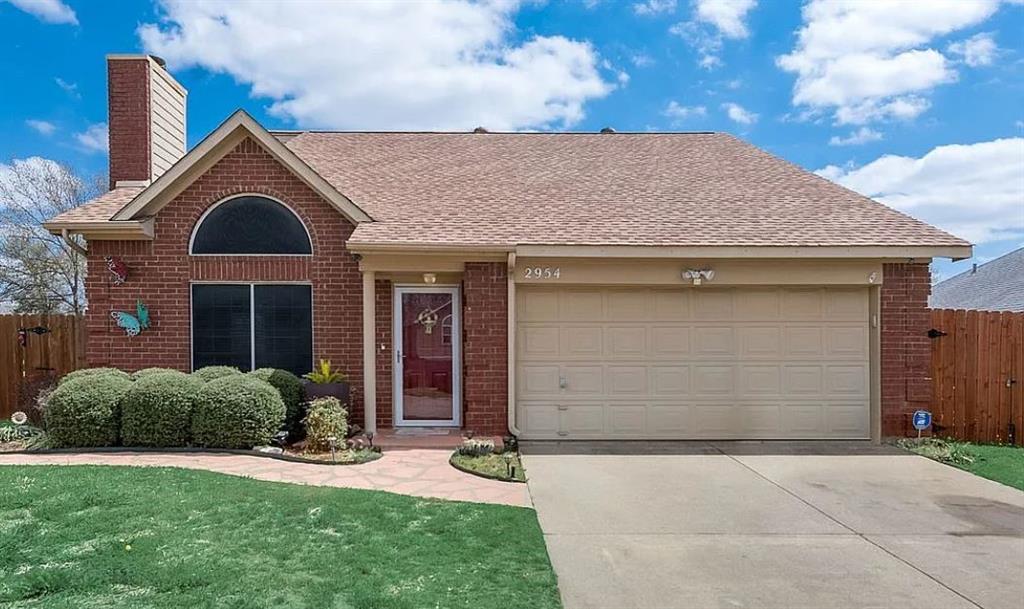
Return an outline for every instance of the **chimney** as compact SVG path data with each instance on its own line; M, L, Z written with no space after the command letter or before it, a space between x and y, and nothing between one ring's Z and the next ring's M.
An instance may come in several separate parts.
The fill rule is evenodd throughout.
M156 179L182 157L186 151L186 91L167 71L163 59L150 55L107 55L108 83L109 173L110 187L147 184Z

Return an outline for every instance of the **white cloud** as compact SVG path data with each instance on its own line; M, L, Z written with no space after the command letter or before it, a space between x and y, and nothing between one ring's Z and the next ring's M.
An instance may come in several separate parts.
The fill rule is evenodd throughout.
M747 110L738 104L730 102L722 104L722 107L726 112L729 118L736 123L744 125L750 125L758 121L759 115Z
M798 32L796 45L792 52L776 59L780 68L797 75L793 96L793 104L805 106L818 113L832 112L838 124L862 124L888 118L913 118L930 106L923 96L936 86L955 81L957 74L948 58L940 52L926 46L935 38L983 22L998 9L999 0L930 0L926 2L876 2L856 0L813 0L803 7L803 25Z
M78 87L77 83L66 81L59 77L55 77L55 82L64 92L73 97L77 98L81 97L78 91Z
M883 139L883 134L868 127L862 127L852 132L846 137L834 136L829 139L829 146L843 146L860 145L876 141Z
M859 168L828 166L815 173L976 243L1024 237L1024 138L1017 137L965 145L948 145L936 147L920 158L887 155Z
M685 106L680 104L672 99L661 113L672 120L672 126L678 126L683 124L686 119L706 117L707 113L706 107L702 105L692 106Z
M677 0L647 0L643 2L634 3L632 7L634 13L638 15L645 16L657 15L657 14L674 12L677 5Z
M474 3L463 0L440 2L354 2L244 1L212 0L200 3L177 0L161 0L164 16L160 24L143 24L138 32L146 51L161 55L175 68L194 66L229 75L251 87L252 96L272 98L271 113L310 127L378 129L468 129L479 124L493 130L504 130L571 126L583 118L585 102L606 95L616 86L601 76L599 55L589 43L558 36L534 36L518 44L513 38L515 2Z
M60 24L67 24L78 25L77 17L73 9L59 0L6 0L16 7L30 14L47 23Z
M651 56L644 53L636 53L631 55L629 59L635 66L641 68L653 66L655 64L655 60Z
M25 122L27 126L42 135L47 136L51 135L56 131L56 126L52 123L44 120L34 119L27 119Z
M961 56L966 64L971 67L987 66L992 64L998 51L997 46L991 33L980 33L965 40L950 44L947 49L949 53Z
M723 64L720 57L724 39L742 39L750 36L746 23L747 14L757 5L756 0L692 0L692 14L690 20L677 23L669 29L670 33L680 36L696 50L699 56L698 65L708 70Z
M107 123L97 123L88 126L86 130L74 135L75 140L88 152L108 152L109 136Z

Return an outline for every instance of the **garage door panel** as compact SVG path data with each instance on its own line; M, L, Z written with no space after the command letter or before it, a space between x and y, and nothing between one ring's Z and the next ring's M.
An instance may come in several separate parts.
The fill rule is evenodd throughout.
M691 289L557 288L525 286L519 292L519 307L531 310L527 321L520 317L517 350L517 388L521 427L526 438L865 438L869 436L870 357L867 290L821 288Z

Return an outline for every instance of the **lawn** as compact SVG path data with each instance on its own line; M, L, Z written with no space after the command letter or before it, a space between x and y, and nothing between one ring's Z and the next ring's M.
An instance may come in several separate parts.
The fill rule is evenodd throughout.
M1005 445L990 445L932 439L927 439L918 446L908 440L901 445L915 452L970 472L974 474L1024 491L1024 448Z
M23 607L69 608L226 608L423 609L457 607L493 607L535 609L560 607L558 592L535 513L523 508L420 499L381 492L301 486L252 480L208 472L175 469L96 466L4 466L0 468L0 606L11 609Z

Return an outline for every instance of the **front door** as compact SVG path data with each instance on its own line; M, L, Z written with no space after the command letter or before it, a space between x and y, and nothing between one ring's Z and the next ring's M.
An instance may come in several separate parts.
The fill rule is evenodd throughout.
M461 413L460 316L459 289L455 287L417 287L395 287L394 309L395 375L395 424L399 426L459 426Z

